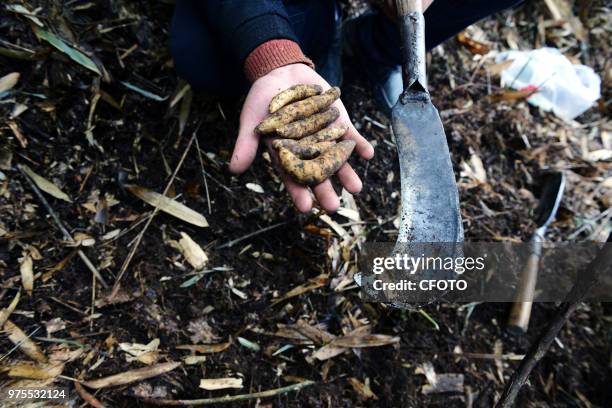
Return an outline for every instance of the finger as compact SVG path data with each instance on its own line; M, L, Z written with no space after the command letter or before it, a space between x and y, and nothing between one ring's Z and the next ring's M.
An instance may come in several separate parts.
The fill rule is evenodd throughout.
M326 212L331 213L335 212L340 206L340 202L338 197L330 181L327 180L311 188L318 202L321 206Z
M337 100L334 105L340 110L340 117L337 122L344 124L349 127L347 131L343 138L345 140L353 140L357 143L355 149L360 156L365 159L370 160L374 155L374 149L372 145L359 133L352 123L346 109L340 100Z
M295 206L300 212L305 213L309 212L311 210L313 202L311 195L308 189L292 180L284 171L280 171L283 182Z
M309 212L312 208L313 200L310 191L305 187L295 182L283 169L279 162L275 149L273 149L271 140L267 139L265 142L267 146L271 156L274 168L277 170L289 195L298 211L305 213Z
M259 137L254 131L255 126L259 123L265 114L251 111L246 102L241 115L239 132L230 163L229 168L232 173L239 174L245 171L252 163L256 155L259 142Z
M356 194L361 191L363 186L361 181L359 177L349 164L345 163L337 172L337 176L340 182L348 192L352 194Z
M374 155L374 149L372 145L361 135L349 120L347 123L349 127L346 133L343 137L344 140L354 140L356 143L355 149L360 156L365 159L368 160L372 159Z

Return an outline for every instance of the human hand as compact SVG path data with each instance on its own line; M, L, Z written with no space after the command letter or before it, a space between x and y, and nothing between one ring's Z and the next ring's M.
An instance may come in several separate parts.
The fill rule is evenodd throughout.
M238 136L230 163L230 171L236 174L244 172L252 163L256 155L260 137L253 129L268 115L268 105L270 101L278 92L297 84L317 84L322 86L324 91L330 88L329 84L311 68L304 64L299 63L276 68L254 82L244 102L240 118L240 127ZM348 126L348 130L342 138L356 141L355 151L364 159L371 159L374 153L372 145L355 129L341 100L336 100L333 105L339 109L340 115L335 124ZM276 165L284 184L297 209L302 212L308 212L312 207L313 201L308 187L299 184L292 180L280 167ZM310 187L316 199L323 209L329 212L334 212L339 206L339 200L329 179L317 185ZM357 193L361 191L362 183L359 177L348 163L345 163L336 174L340 182L349 193ZM265 138L273 160L277 163L276 151L271 147L271 138Z

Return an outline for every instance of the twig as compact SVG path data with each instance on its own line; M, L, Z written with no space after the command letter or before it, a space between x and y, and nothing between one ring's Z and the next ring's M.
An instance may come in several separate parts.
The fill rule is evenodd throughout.
M74 382L74 386L76 390L84 401L90 405L95 408L105 408L105 405L103 404L96 398L91 394L85 390L79 382Z
M287 222L281 222L261 229L238 238L216 247L216 249L220 249L228 247L231 247L236 244L242 241L252 237L268 231L283 225L287 225Z
M56 225L60 230L66 240L72 243L75 243L74 239L65 227L55 212L34 182L30 178L24 171L19 163L17 167L44 206ZM83 251L79 249L77 252L80 257L88 268L100 282L104 288L108 288L108 285L99 272Z
M610 260L612 256L612 232L603 247L595 258L578 277L577 281L563 303L558 308L555 316L545 331L538 340L531 348L517 370L513 374L511 379L495 408L511 408L519 392L533 369L545 355L554 340L566 322L576 309L578 305L595 286L598 282L598 277L608 275L612 270L612 264Z
M78 313L82 315L87 316L87 313L76 308L66 303L55 297L51 296L49 296L49 300L50 299L69 309Z
M151 214L142 230L137 237L135 243L132 247L122 266L113 286L113 288L109 297L111 299L117 294L120 287L120 282L137 250L141 242L144 235L154 218L160 210L160 206L157 206ZM166 196L184 161L193 143L201 124L198 124L191 137L179 161L162 194L162 196Z
M136 221L131 225L124 230L123 230L116 236L106 241L102 242L99 246L106 246L119 239L130 232L143 222L146 222L152 211L150 212L146 212Z
M0 357L0 362L1 362L11 354L23 344L26 340L25 337L24 339L15 344L13 348L11 349L6 353ZM36 327L31 333L27 335L27 338L31 338L40 328L41 327Z
M216 404L262 398L270 397L294 391L298 391L316 383L313 381L308 380L292 385L255 393L235 395L231 395L220 397L189 400L174 400L164 399L144 398L143 401L155 405L180 406L190 406L201 405Z
M197 137L195 140L197 151L198 157L200 164L202 172L202 176L204 183L207 200L209 214L213 213L212 212L211 208L211 204L208 186L207 182L206 173L204 169L203 161L199 144Z
M523 360L526 355L510 353L506 354L482 353L466 352L451 352L447 353L440 353L442 354L452 356L456 358L467 358L491 360L511 360L509 361Z

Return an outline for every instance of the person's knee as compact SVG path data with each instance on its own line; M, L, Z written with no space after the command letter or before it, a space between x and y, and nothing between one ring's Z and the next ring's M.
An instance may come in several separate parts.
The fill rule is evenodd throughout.
M222 60L216 51L212 37L201 16L197 15L198 12L192 0L183 0L177 2L170 30L170 49L173 59L175 69L179 76L187 81L195 88L221 95L224 81L223 72L219 65Z
M199 40L198 25L202 25L193 14L193 2L186 0L177 1L172 20L170 34L170 49L173 59L175 69L180 76L191 83L199 79L194 58L197 54L195 45Z

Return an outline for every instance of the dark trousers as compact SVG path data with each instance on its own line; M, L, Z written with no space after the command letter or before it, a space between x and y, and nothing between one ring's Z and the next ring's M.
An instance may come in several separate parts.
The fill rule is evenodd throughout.
M202 11L196 5L199 0L177 0L171 27L170 45L176 69L179 75L195 87L220 96L235 96L248 92L249 84L244 75L241 63L234 61L225 49L222 41L216 41L214 36L205 24L206 16L201 15ZM286 7L295 33L305 54L311 58L318 67L325 61L337 35L338 10L336 1L288 1ZM431 49L475 22L489 15L517 4L521 0L435 0L425 13L427 49ZM370 63L380 66L392 66L401 64L399 32L397 26L379 11L360 20L360 26L352 45L362 47L362 54L367 55Z

